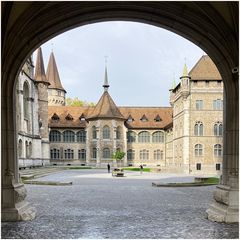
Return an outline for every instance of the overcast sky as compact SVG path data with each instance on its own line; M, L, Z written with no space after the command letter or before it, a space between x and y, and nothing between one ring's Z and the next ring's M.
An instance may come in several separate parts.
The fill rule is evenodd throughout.
M107 64L109 85L110 85L109 92L115 102L119 106L169 106L169 93L175 74L176 84L181 76L185 60L189 71L204 53L202 49L182 37L164 29L145 24L130 22L106 22L86 25L64 33L54 38L42 45L42 49L44 58L45 70L46 70L52 48L54 53L61 81L63 86L67 92L67 96L73 97L77 97L82 100L97 103L103 92L102 88L104 77L105 60L104 56L108 56ZM34 53L34 62L36 57Z

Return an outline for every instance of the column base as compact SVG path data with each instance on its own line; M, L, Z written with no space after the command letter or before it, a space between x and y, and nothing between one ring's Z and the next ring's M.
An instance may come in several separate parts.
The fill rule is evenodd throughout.
M36 210L25 200L27 193L26 189L23 184L19 183L15 183L17 184L14 184L2 186L2 206L1 217L2 221L22 221L32 220L35 218L36 214Z
M207 215L207 218L212 221L230 223L239 222L239 209L238 196L239 192L238 189L234 189L228 186L222 185L218 185L215 190L214 193L214 200L213 204L211 204L209 209L206 211Z
M26 221L33 220L36 216L36 212L35 208L31 207L29 203L25 201L20 204L16 204L15 208L3 208L1 214L1 218L2 222L7 222L22 221ZM19 206L20 205L22 206Z

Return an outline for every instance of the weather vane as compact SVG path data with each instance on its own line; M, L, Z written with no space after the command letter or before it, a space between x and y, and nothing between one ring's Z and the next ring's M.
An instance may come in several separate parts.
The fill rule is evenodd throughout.
M51 42L51 49L53 53L53 42Z
M106 56L108 55L104 56L105 60L105 65L107 65L107 60L108 56Z

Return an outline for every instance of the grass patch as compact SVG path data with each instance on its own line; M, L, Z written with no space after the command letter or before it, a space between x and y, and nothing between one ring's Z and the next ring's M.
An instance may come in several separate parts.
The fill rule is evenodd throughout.
M75 169L73 170L80 169L92 169L92 167L84 166L74 166L72 167L67 167L67 169Z
M205 180L204 179L204 183L210 183L215 184L219 184L219 178L214 177L210 177L212 178L209 178Z
M124 170L133 171L140 171L140 168L123 168ZM143 168L143 172L151 172L151 169L149 168Z

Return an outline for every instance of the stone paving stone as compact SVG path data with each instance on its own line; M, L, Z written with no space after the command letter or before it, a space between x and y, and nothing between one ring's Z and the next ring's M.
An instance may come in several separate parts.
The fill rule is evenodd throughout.
M124 178L115 178L108 174L103 170L70 170L66 171L38 179L53 181L65 180L74 182L72 186L54 186L26 185L28 192L28 200L38 211L36 219L28 222L2 223L2 238L9 239L34 239L45 238L57 239L86 238L90 239L103 238L125 239L158 238L189 238L193 239L206 238L224 239L229 238L233 239L239 237L239 231L238 224L227 224L211 222L205 218L205 212L212 200L214 186L178 188L155 188L151 186L152 182L157 180L162 181L192 181L192 177L187 176L146 174L140 175L135 173Z

